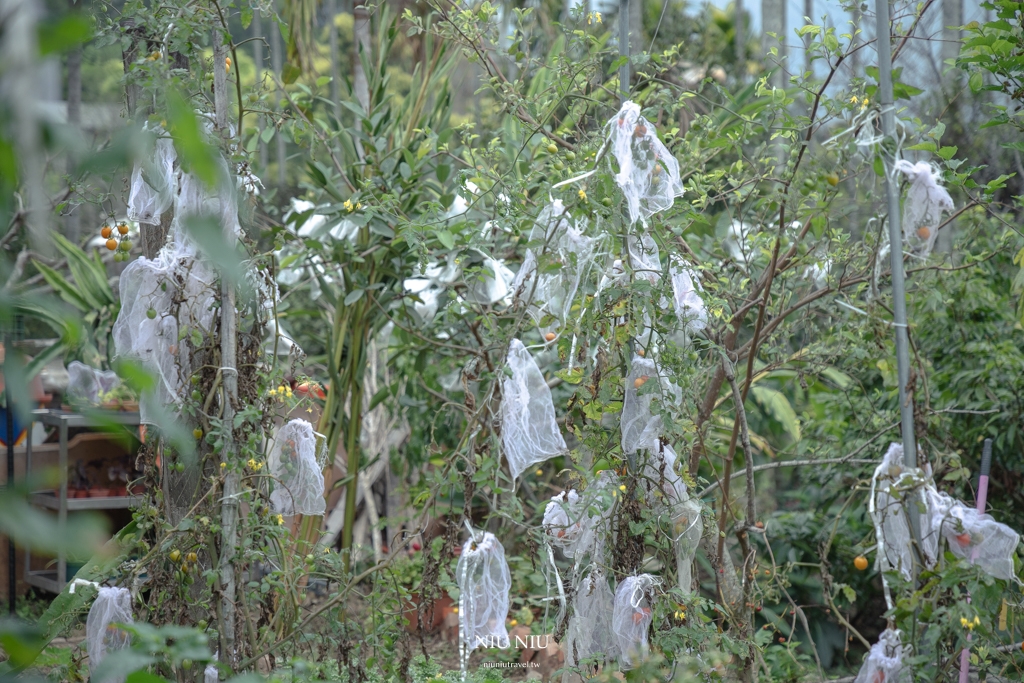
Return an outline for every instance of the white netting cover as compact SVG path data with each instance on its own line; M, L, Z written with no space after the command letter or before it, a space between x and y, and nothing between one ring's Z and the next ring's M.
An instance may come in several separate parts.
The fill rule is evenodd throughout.
M656 498L662 501L672 521L672 529L676 552L679 586L685 590L690 591L692 583L692 564L703 533L703 523L700 504L690 497L685 483L676 471L677 454L671 446L666 444L662 448L660 454L656 451L648 454L643 470L646 485Z
M545 509L542 523L548 542L553 546L564 548L570 547L578 538L582 529L581 518L582 514L581 499L576 490L572 489L552 497Z
M126 648L130 643L130 634L114 624L133 624L130 593L127 588L113 587L100 587L96 598L88 614L86 622L86 647L89 657L90 670L95 671L109 652ZM123 683L124 678L117 679Z
M950 550L953 554L978 566L993 577L1005 580L1015 579L1013 557L1020 539L1019 535L1011 528L994 520L990 515L981 513L959 501L954 500L945 494L929 491L929 498L934 501L928 508L928 524L922 519L922 536L928 531L941 530L941 535L947 540Z
M526 305L538 325L547 314L554 317L560 327L569 320L572 304L580 284L589 269L595 254L597 240L584 235L585 224L582 220L573 223L561 200L555 200L540 212L529 235L529 242L536 246L527 249L523 262L512 283L512 291L516 299ZM538 254L553 256L556 268L549 267L550 259L539 259ZM538 241L543 241L543 245L536 247Z
M707 321L707 310L699 293L701 289L699 281L694 274L683 261L673 257L670 261L669 270L673 292L673 305L679 321L684 323L686 332L690 334L698 333L706 327Z
M928 501L925 493L928 483L922 470L918 468L907 468L903 462L903 446L898 443L891 443L881 463L876 469L872 479L872 490L873 496L871 512L879 539L878 562L881 570L897 569L905 579L910 580L914 561L914 555L910 522L903 500L914 501L916 514L918 501L927 505ZM925 561L930 567L935 561L937 539L927 533L926 527L922 534L928 541L924 547Z
M284 515L302 514L307 515L322 515L325 511L323 463L318 462L315 434L311 424L304 419L293 419L278 429L268 455L268 467L270 475L274 478L274 489L270 496L271 502L277 512Z
M192 373L191 340L193 333L204 339L214 331L217 275L210 266L198 257L195 246L179 230L172 228L169 240L153 260L141 257L129 264L122 273L119 285L121 308L112 330L116 356L140 361L156 378L156 388L140 397L141 422L156 425L160 416L156 406L168 407L175 404Z
M514 281L515 276L503 262L488 256L484 258L480 272L466 278L467 289L464 296L467 301L479 304L492 305L506 299L510 291L510 283Z
M208 664L204 670L204 683L218 683L219 679L219 672L215 664Z
M611 521L619 492L620 480L613 470L603 470L583 493L580 502L579 533L575 535L567 551L573 555L576 568L582 567L587 563L603 563L605 559L605 550L611 534Z
M68 366L69 380L66 393L69 399L80 402L86 402L94 405L100 402L100 395L111 391L120 384L120 380L115 372L97 370L78 361L73 361Z
M578 585L573 600L573 614L569 621L566 640L566 661L569 666L578 666L580 662L599 654L606 660L611 660L618 656L618 643L612 631L613 603L614 597L604 573L600 568L595 567Z
M902 645L899 631L887 629L880 634L878 642L871 647L866 660L863 664L854 683L910 683L912 679L912 674L909 668L903 666L903 658L911 655L911 647Z
M565 452L567 447L557 425L551 393L535 361L526 348L518 339L513 339L510 346L507 362L513 375L502 380L503 399L501 405L502 442L509 464L513 480L533 465Z
M641 238L631 235L627 237L627 246L630 263L636 278L646 280L653 286L657 286L662 276L659 248L655 240L650 236L645 234Z
M503 547L493 534L480 531L476 538L471 536L463 545L457 568L456 576L459 589L460 650L464 660L475 647L508 647L509 641L506 624L510 601L511 578Z
M633 359L630 371L626 379L621 421L622 451L627 454L632 454L643 448L654 452L659 450L659 439L663 430L663 422L661 416L652 412L652 404L656 397L661 402L678 402L682 396L679 388L662 375L654 360L636 355Z
M239 237L242 233L237 216L237 196L234 182L220 191L211 192L195 177L174 168L175 158L173 144L168 138L157 140L153 164L156 169L149 179L166 185L173 199L174 216L166 243L154 259L140 257L128 265L121 275L119 285L121 308L113 329L116 356L138 361L156 377L156 388L140 397L141 422L148 424L158 424L163 413L159 409L174 407L193 372L191 353L193 339L206 339L214 331L217 295L217 276L215 270L200 254L198 246L186 230L186 222L191 217L205 215L217 218L222 228ZM130 210L141 217L148 212L140 203ZM229 178L226 162L220 160L220 177ZM163 201L165 190L161 188L156 191ZM159 222L159 217L153 214L153 222Z
M176 155L172 140L167 137L158 137L155 144L154 157L151 164L135 163L131 179L131 185L127 207L127 215L130 220L159 226L162 215L171 205L177 192L177 175L175 167ZM163 134L158 129L157 134Z
M613 632L618 642L620 654L620 666L623 670L633 668L640 660L648 648L648 633L653 617L648 595L656 584L654 578L649 573L624 578L619 584L615 593L612 623Z
M640 114L640 106L630 101L626 101L616 116L608 122L611 150L617 161L618 169L615 179L622 191L626 200L631 222L644 221L653 214L671 208L675 197L682 195L684 191L679 172L678 162L657 136L655 127Z
M950 212L954 210L954 204L947 190L939 184L940 178L937 170L926 162L911 163L901 159L896 162L895 169L906 176L910 184L904 204L903 215L903 230L905 243L911 248L924 254L930 253L934 244L943 212Z

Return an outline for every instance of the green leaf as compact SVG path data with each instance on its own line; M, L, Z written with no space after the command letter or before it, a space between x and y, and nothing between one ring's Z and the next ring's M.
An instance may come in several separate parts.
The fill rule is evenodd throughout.
M127 676L125 683L172 683L167 679L145 671L137 671Z
M364 289L357 289L348 293L344 300L344 305L349 306L360 300L364 293Z
M769 387L756 385L750 388L755 401L778 421L795 442L801 439L801 430L798 418L788 399L782 392Z
M297 65L290 61L287 61L282 68L281 75L282 82L286 85L289 85L295 83L301 75L301 68Z
M40 56L56 53L68 52L74 48L91 40L93 33L93 26L88 16L77 12L65 15L61 18L41 21L37 27L39 52Z
M58 272L42 263L37 261L32 261L44 279L57 293L62 299L76 308L83 313L92 310L91 306L85 300L75 287L69 282Z
M448 230L439 230L436 234L437 238L446 249L453 249L455 244L454 237Z
M555 372L555 375L567 383L575 385L580 383L584 376L583 368L575 368L572 370L559 370Z
M247 29L251 23L253 16L253 9L250 3L244 2L240 3L241 23L243 28Z
M944 160L949 160L956 154L958 150L958 146L944 146L937 150L937 155Z
M884 162L880 156L876 156L873 162L873 169L877 177L885 177Z
M921 151L936 152L936 144L931 141L925 141L917 144L906 147L905 149L910 150Z
M107 279L105 266L97 259L91 259L78 247L58 233L54 232L52 238L61 254L67 259L70 271L84 298L95 308L101 308L115 304L115 297Z
M982 72L978 71L974 71L969 78L969 86L973 93L976 94L981 91L984 84Z
M169 90L167 94L168 118L171 133L175 139L177 149L184 165L208 187L214 187L218 180L217 150L209 144L202 133L190 103L175 90Z
M439 164L436 169L436 176L439 182L444 183L450 175L451 167L445 164Z

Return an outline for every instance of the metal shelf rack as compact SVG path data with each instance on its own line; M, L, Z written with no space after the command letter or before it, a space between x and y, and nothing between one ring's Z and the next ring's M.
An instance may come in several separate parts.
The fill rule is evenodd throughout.
M139 412L98 411L91 415L55 410L34 410L31 415L27 428L30 435L33 421L59 429L59 468L61 475L59 494L52 491L38 491L31 494L30 501L37 506L58 511L58 527L62 534L66 527L68 511L124 509L131 507L136 496L122 496L69 499L67 495L68 449L68 430L74 428L92 428L113 426L137 427L141 424ZM29 584L54 593L60 593L66 585L67 559L62 550L58 555L56 569L31 570L31 552L26 551L24 580ZM26 445L26 476L32 471L32 446L30 438Z

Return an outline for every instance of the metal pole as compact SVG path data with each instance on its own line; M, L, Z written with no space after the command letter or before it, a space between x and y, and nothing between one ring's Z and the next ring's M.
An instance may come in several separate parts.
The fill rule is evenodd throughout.
M628 99L630 87L630 68L629 57L630 53L629 32L629 0L620 0L618 20L619 24L619 51L620 57L626 57L619 69L620 93L620 105Z
M886 190L888 202L888 216L894 316L901 416L901 426L905 464L916 467L917 460L912 401L907 392L909 380L909 352L905 287L902 244L902 234L899 189L892 169L888 168L886 174ZM877 34L876 42L879 64L879 94L883 133L886 142L895 143L895 118L892 79L889 10L888 0L876 0Z
M888 216L894 319L898 373L902 441L904 449L904 462L909 467L917 467L917 451L914 427L914 415L912 399L907 390L910 372L906 301L903 260L901 218L899 188L891 165L886 166L886 191L888 203ZM876 0L876 43L879 73L879 102L881 114L884 149L895 149L895 121L891 58L890 9L888 0ZM919 516L913 506L909 506L908 511L916 541L920 540L920 527Z

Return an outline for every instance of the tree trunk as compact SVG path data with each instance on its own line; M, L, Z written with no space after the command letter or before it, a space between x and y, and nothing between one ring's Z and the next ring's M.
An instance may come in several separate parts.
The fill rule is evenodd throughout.
M770 81L770 85L776 88L785 88L786 77L782 67L785 63L786 51L785 43L786 35L786 3L782 0L762 0L762 16L763 50L765 57L765 69L777 69ZM778 55L773 57L769 53L773 47L777 49ZM775 33L777 38L769 35Z
M746 76L745 60L746 58L745 48L746 34L744 22L744 12L742 0L735 0L734 11L734 34L735 56L738 77L741 82L745 82Z
M263 81L264 54L264 47L265 41L261 11L257 8L254 12L253 25L255 73L255 81L258 88ZM258 128L260 135L260 140L258 144L258 155L259 171L261 175L265 173L268 165L268 152L267 145L262 141L262 136L266 123L265 116L261 114L258 117Z
M337 0L327 0L326 4L328 27L329 50L331 86L330 90L335 118L340 120L341 116L340 93L340 80L339 55L338 34L336 22L338 14Z
M370 109L370 96L367 75L363 67L361 55L364 55L367 63L371 63L371 28L369 15L364 3L361 0L353 3L354 30L353 85L354 94L366 114L369 115Z
M271 43L271 65L275 74L280 77L282 69L282 42L279 28L274 21L270 31ZM282 187L286 184L286 150L285 141L279 129L275 134L277 173L277 184ZM277 89L277 98L279 101L283 94ZM279 109L275 104L275 110Z
M67 112L67 122L71 128L80 130L81 124L81 103L82 91L81 72L82 50L80 45L69 52L67 60L67 90L66 94ZM74 243L78 243L81 237L81 214L72 202L70 211L66 217L65 226L68 238ZM69 177L73 179L77 164L73 154L69 151L67 158L66 171Z
M944 63L957 58L959 54L961 39L961 33L958 27L963 26L963 0L942 0L942 33L941 58Z
M222 422L226 427L222 435L223 443L222 458L229 466L225 477L221 507L220 586L220 659L234 668L238 659L235 643L235 613L236 579L234 569L238 512L239 474L232 461L234 456L233 431L235 408L238 399L236 361L237 344L235 292L233 284L228 278L221 276L221 326L220 333L223 395L222 400ZM218 135L225 137L229 135L227 73L225 65L228 49L223 43L223 33L219 26L213 29L213 53L215 124ZM233 185L227 184L219 189L221 203L232 201ZM226 223L222 227L226 244L233 244L235 240L233 225Z

